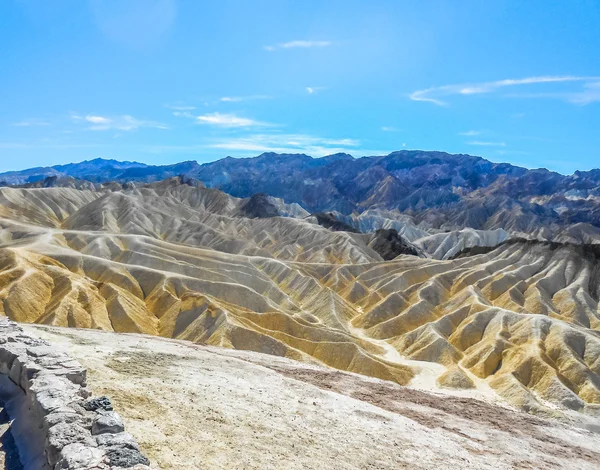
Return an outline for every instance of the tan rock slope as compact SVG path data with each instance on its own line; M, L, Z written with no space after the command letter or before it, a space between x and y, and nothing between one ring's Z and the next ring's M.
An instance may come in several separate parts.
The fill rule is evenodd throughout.
M491 389L516 406L534 410L558 406L600 415L600 317L598 313L598 257L591 248L535 242L508 242L485 254L443 261L404 255L386 263L367 244L368 236L331 231L302 219L282 218L250 219L238 216L242 201L219 192L168 181L129 191L92 191L63 188L29 189L0 188L0 309L16 321L150 334L272 354L416 386L454 388L475 387L476 393L489 393Z

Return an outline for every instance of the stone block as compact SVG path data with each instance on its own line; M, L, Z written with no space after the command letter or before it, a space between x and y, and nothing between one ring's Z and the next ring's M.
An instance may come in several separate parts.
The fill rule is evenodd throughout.
M110 468L107 463L105 452L101 449L80 443L73 443L65 446L61 450L57 462L53 468L56 470L109 470Z
M79 386L72 384L67 378L47 375L38 377L33 380L29 388L30 392L30 400L34 408L42 418L50 413L60 411L74 411L70 405L74 402L81 400L79 393Z
M46 432L52 427L58 424L63 423L70 424L74 423L79 425L84 428L88 428L85 425L85 417L74 411L56 411L48 414L43 418L43 426Z
M82 444L85 448L97 447L97 443L90 435L89 431L75 423L60 423L48 429L48 435L46 441L46 451L47 459L51 467L55 465L62 457L61 452L65 446L72 444ZM60 467L63 468L71 468L69 467Z
M83 408L89 411L95 411L100 410L109 411L113 411L113 407L111 402L109 398L104 396L86 400L82 405Z
M125 447L120 447L111 447L106 449L106 454L108 458L108 461L111 467L130 468L136 465L149 465L149 460L137 450Z
M124 431L124 425L120 417L116 412L112 411L105 411L98 414L92 425L92 434L95 435L107 433L115 434L120 433Z
M97 444L101 447L124 447L136 450L139 450L139 446L137 442L134 437L130 434L126 432L122 432L115 434L109 434L109 433L97 435L96 438Z

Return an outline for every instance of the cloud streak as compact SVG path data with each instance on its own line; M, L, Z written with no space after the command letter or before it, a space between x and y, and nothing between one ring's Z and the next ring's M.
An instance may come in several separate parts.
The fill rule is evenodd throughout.
M191 111L197 108L195 106L181 105L166 105L164 106L168 108L177 111Z
M507 79L487 82L447 85L418 90L409 94L409 98L414 101L428 102L441 106L448 106L447 98L454 96L464 96L488 94L495 94L507 88L515 88L527 86L536 86L563 83L583 83L583 91L575 92L544 93L516 94L512 96L557 98L574 103L583 104L588 104L594 101L600 101L600 78L591 76L535 76L518 79Z
M493 147L506 147L506 143L505 142L501 142L481 141L471 141L467 143L469 144L468 145L478 146Z
M168 129L168 126L159 122L137 119L130 115L125 115L110 117L89 114L84 116L74 114L70 117L76 122L87 124L86 130L97 131L107 131L111 130L130 131L134 131L143 128Z
M241 117L231 114L214 112L195 117L197 123L202 124L215 126L229 128L258 127L271 126L272 124L267 123L254 120L249 118Z
M304 49L309 48L319 48L328 47L334 44L330 41L318 40L296 40L274 45L270 45L264 46L264 49L268 51L274 51L284 49L295 49L300 48Z
M326 87L320 86L312 86L310 87L306 87L305 89L308 94L312 94L311 95L326 89Z
M238 102L258 100L266 99L270 99L271 97L272 96L264 95L249 95L247 96L225 96L220 98L221 103L222 102Z
M236 151L261 152L271 151L282 153L296 153L300 152L316 156L322 156L340 152L347 152L356 149L360 144L359 140L346 138L338 139L325 138L304 134L255 134L233 139L220 140L208 146L213 148Z

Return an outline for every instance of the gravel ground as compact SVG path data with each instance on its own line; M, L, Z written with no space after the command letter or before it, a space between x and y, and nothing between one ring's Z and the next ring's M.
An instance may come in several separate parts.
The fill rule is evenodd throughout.
M96 395L106 394L111 397L127 428L138 440L154 466L164 469L431 469L509 469L520 468L553 469L563 468L598 469L600 460L600 434L561 422L545 420L495 404L466 397L450 396L402 387L388 382L256 353L199 346L187 342L138 335L24 325L29 332L47 339L79 360L89 369L88 383Z

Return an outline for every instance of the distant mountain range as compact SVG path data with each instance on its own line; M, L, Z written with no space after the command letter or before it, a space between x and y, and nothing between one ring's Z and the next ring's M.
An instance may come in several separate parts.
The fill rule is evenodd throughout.
M568 241L588 242L597 237L600 225L600 170L580 172L567 176L543 169L531 170L504 163L493 163L482 158L463 154L456 155L434 151L410 151L394 152L386 156L355 158L343 152L317 159L303 154L287 154L265 153L253 158L227 158L201 165L194 161L162 166L146 165L141 163L99 159L66 165L31 169L0 174L0 182L9 185L32 185L49 178L73 178L90 182L148 183L179 175L200 180L209 188L217 188L234 196L244 198L260 193L283 199L287 203L298 203L311 213L330 212L345 223L370 224L355 218L364 211L393 220L409 217L414 226L429 229L454 230L466 227L486 230L499 229L551 239L564 236L564 229L569 226Z

